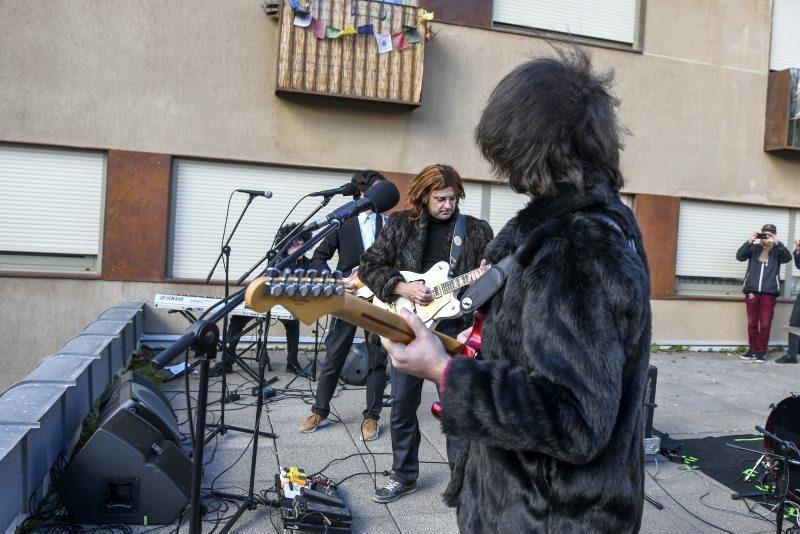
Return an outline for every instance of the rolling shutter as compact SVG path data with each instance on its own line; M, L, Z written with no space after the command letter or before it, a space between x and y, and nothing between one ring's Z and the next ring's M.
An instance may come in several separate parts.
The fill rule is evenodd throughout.
M271 244L281 222L295 203L305 194L320 190L334 188L350 181L351 174L342 172L311 170L267 166L223 163L180 159L175 161L172 224L172 242L170 264L170 277L204 280L220 251L227 202L232 191L239 188L272 191L272 198L256 197L249 207L231 243L231 280L236 279L264 256ZM234 194L230 205L227 232L231 231L248 198L247 194ZM303 201L287 222L299 222L319 204L320 198L311 198ZM353 199L339 195L318 213L316 219ZM220 263L213 276L217 280L224 280L224 271ZM336 266L334 257L331 267Z
M746 263L737 261L735 255L740 246L747 240L752 232L757 231L765 224L770 223L777 225L778 239L786 244L788 240L790 209L718 203L682 199L680 209L676 275L685 277L722 278L742 280L746 270ZM785 270L781 269L781 279Z
M35 256L86 256L96 258L99 253L103 206L103 189L106 157L104 153L78 150L0 145L0 251L6 255L27 256L27 260L17 263L33 268L29 263L36 263Z
M494 0L493 18L495 22L556 32L572 35L583 36L624 43L633 44L635 32L637 4L636 0Z
M774 0L772 18L772 31L770 61L770 70L782 70L788 68L800 68L800 0Z

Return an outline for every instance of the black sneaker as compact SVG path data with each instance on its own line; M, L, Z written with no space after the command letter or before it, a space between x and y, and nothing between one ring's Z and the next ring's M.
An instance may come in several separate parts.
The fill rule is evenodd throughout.
M377 490L373 497L373 501L380 503L387 503L392 502L407 494L414 493L417 489L417 483L414 481L407 483L403 483L390 476L389 482L384 487Z
M740 355L740 359L747 361L753 361L753 360L755 356L753 352L752 351L748 351L748 352L742 355Z
M775 360L775 363L784 364L797 364L797 357L798 356L794 355L787 354Z
M752 361L756 363L766 363L766 354L756 353L753 356Z

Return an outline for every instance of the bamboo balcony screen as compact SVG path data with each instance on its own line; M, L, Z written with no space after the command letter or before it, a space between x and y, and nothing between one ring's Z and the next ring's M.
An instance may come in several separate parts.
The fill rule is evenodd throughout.
M421 102L425 40L425 23L420 20L424 10L418 7L367 0L312 0L309 4L311 15L320 24L338 29L371 25L375 35L346 35L336 38L319 38L311 28L294 25L295 16L288 1L284 1L281 8L276 93L306 93L364 100L370 100L418 106ZM405 29L417 28L420 41L400 50L395 49L379 54L376 39L377 34L395 34Z

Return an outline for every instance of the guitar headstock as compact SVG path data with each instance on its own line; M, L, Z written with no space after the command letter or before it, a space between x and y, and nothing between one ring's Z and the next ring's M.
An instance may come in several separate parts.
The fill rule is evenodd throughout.
M287 308L293 315L306 324L311 324L318 318L328 314L333 314L345 305L345 291L340 271L331 272L326 269L318 272L314 269L305 270L301 269L280 271L271 267L265 276L258 278L249 284L245 292L245 299L249 308L258 312L266 312L277 304Z

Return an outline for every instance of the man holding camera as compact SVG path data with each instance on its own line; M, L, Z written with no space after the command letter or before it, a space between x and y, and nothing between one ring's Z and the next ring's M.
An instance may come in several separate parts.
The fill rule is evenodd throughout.
M771 325L777 296L780 292L779 272L781 264L791 261L792 255L776 237L776 225L765 223L760 232L754 232L735 254L738 261L748 261L748 264L743 286L747 308L749 351L740 357L744 360L759 363L765 363Z

